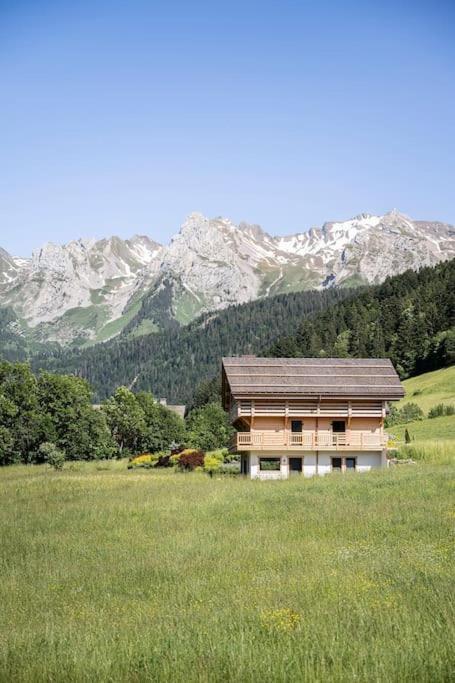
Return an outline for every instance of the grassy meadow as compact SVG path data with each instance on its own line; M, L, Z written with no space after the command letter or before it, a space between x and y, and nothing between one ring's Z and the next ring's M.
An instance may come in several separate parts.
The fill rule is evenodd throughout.
M442 403L449 405L455 404L455 365L450 367L441 369L423 374L406 380L402 383L405 390L405 396L401 401L396 404L398 409L410 402L418 404L426 415L430 409L436 405Z
M434 465L421 462L366 474L272 482L161 471L127 471L125 462L74 464L57 473L43 466L13 466L0 470L1 525L0 642L0 681L170 681L174 682L213 681L453 681L455 661L455 619L453 595L455 572L453 553L455 470L452 457Z
M451 441L455 442L455 416L445 416L428 419L418 420L404 424L394 425L387 428L387 432L394 435L398 441L403 441L406 428L412 439L421 442L428 442Z
M429 462L450 462L455 451L455 416L442 416L429 419L427 416L430 409L441 403L445 405L455 405L455 365L405 380L403 384L406 393L404 399L396 404L397 408L401 408L407 403L416 403L421 408L425 415L424 419L387 427L387 432L391 437L391 442L400 447L404 444L405 436L405 430L407 430L412 441L412 451L408 448L401 448L401 454Z

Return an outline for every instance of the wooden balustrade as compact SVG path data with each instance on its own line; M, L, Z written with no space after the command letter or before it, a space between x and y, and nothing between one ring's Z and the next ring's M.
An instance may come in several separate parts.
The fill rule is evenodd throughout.
M335 417L384 417L386 405L383 401L374 400L370 401L360 400L341 401L331 400L299 400L255 399L249 400L241 399L232 404L230 412L231 420L235 420L241 417L262 416L282 416L303 417L312 416Z
M387 434L379 434L363 431L354 431L342 433L334 433L326 431L305 431L296 433L288 431L276 431L268 430L266 431L238 432L235 441L235 445L238 450L260 449L269 449L296 450L300 449L309 450L319 449L336 450L351 449L366 450L382 449L387 445Z

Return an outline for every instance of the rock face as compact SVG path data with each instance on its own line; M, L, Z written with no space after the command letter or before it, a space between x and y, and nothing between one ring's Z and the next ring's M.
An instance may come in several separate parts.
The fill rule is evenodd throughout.
M200 313L274 294L312 288L380 282L390 275L455 257L455 228L447 224L413 220L395 210L383 216L360 215L348 221L325 223L322 228L284 237L272 237L256 225L241 223L237 226L225 218L209 219L198 213L191 214L167 248L144 236L135 236L131 239L77 240L63 246L47 244L33 254L30 260L15 258L0 248L0 306L11 306L17 316L32 330L36 339L62 342L100 340L113 336L133 320L145 299L167 302L168 314L180 323L187 323ZM151 318L147 327L142 314L142 331L153 329L154 322Z

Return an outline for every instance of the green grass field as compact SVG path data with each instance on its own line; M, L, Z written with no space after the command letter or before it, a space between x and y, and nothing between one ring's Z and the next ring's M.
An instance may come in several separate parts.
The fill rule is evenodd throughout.
M407 403L412 402L417 403L424 412L426 416L431 408L441 403L448 405L455 404L455 366L424 374L404 381L403 385L406 392L405 398L396 404L398 409ZM399 443L404 441L405 430L407 429L413 441L422 446L439 445L439 450L443 450L446 445L450 450L455 442L455 415L430 419L424 419L404 424L389 426L386 431L395 438L393 440Z
M398 408L402 407L405 403L412 402L417 403L426 414L434 406L440 403L451 404L455 404L455 366L450 367L427 373L421 375L404 381L403 384L406 394L404 399L396 404Z
M448 416L444 417L440 417L391 426L387 428L387 432L394 435L400 441L404 441L404 433L407 428L412 439L420 442L455 441L455 416Z
M363 681L448 681L454 678L455 640L453 536L455 464L402 465L374 473L278 482L259 482L236 478L149 471L127 471L124 461L105 464L78 464L59 473L40 466L16 466L0 470L1 535L0 630L0 681L19 681L169 681L176 682Z

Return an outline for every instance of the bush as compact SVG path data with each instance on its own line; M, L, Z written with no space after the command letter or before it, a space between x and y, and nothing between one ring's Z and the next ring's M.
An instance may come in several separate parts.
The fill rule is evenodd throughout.
M221 474L229 474L234 475L240 473L240 465L239 456L230 452L225 448L223 449L219 449L207 452L204 457L204 470L212 476L214 473Z
M181 453L171 457L171 460L174 460L180 469L186 471L192 471L199 467L202 468L204 465L204 454L202 450L196 449L184 449Z
M397 424L401 424L424 419L424 414L421 408L415 403L410 402L410 403L405 404L400 410L392 406L389 415L386 420L386 428Z
M223 465L224 459L224 449L220 449L206 453L204 457L204 471L207 472L211 477L215 473L221 471Z
M159 457L156 463L156 467L172 467L171 457L171 453L168 451L161 451L155 454Z
M455 405L446 405L441 403L431 408L428 414L428 418L434 418L442 416L451 416L455 414Z
M129 460L127 467L128 469L141 468L149 469L153 467L157 464L160 455L156 454L145 453L134 457Z
M223 463L220 469L220 473L230 475L236 475L240 474L240 462L237 458L237 460Z
M54 444L49 442L45 442L39 446L39 453L42 459L46 462L55 470L62 470L64 466L65 460L65 453L61 450Z

